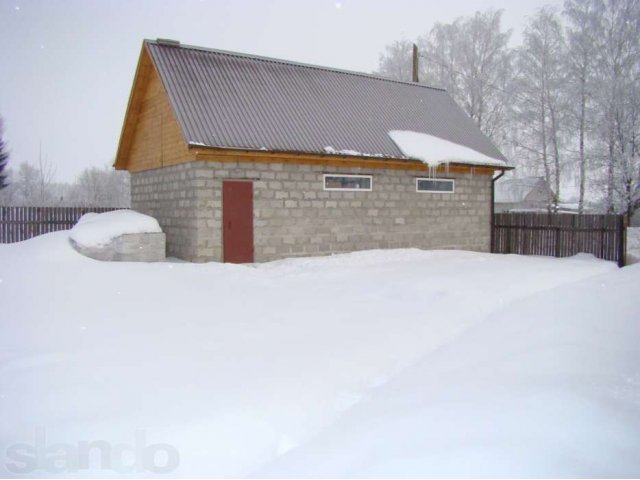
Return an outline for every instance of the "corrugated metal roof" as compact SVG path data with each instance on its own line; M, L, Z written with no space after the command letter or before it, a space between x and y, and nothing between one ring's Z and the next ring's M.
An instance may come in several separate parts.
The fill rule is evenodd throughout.
M419 84L397 81L364 74L192 46L168 44L147 40L146 45L167 91L188 144L214 147L318 153L326 153L326 147L397 158L405 158L388 135L389 130L409 130L431 134L474 149L486 155L500 159L504 157L474 123L455 103L446 91Z

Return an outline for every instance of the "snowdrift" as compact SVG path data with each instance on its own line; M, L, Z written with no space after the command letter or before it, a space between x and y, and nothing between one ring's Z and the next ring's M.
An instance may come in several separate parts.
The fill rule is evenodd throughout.
M471 475L640 476L640 385L637 340L640 331L639 268L622 268L589 256L561 259L448 251L390 250L274 262L255 267L220 264L94 262L74 252L64 231L16 244L0 246L0 436L0 453L19 444L33 445L46 434L46 445L99 441L112 445L132 445L141 435L147 445L167 444L180 454L174 476L460 476ZM87 468L73 470L68 464L53 472L42 462L26 463L8 457L0 465L4 474L38 476L153 476L151 469L106 469L95 455Z

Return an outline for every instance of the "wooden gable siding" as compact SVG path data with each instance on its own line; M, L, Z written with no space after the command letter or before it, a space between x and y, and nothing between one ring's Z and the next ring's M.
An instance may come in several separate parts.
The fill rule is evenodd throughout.
M195 155L189 151L169 100L167 93L146 49L143 48L129 104L115 166L119 169L125 169L132 172L142 171L176 164L193 160Z
M134 172L173 165L193 159L187 147L163 86L156 71L152 70L144 96L141 103L137 124L130 149L127 164L127 169Z

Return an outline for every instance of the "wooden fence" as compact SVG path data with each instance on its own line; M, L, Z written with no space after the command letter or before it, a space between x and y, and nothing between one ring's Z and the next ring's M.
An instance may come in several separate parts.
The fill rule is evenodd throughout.
M592 254L599 258L617 262L620 267L624 265L625 248L624 241L625 224L623 215L584 215L533 213L525 213L499 213L494 215L492 246L492 253L510 253L526 255L537 255L561 257L571 256L581 252Z
M89 207L0 207L0 243L10 243L22 241L43 234L56 231L69 229L74 226L82 215L89 212L100 213L115 210L117 208Z

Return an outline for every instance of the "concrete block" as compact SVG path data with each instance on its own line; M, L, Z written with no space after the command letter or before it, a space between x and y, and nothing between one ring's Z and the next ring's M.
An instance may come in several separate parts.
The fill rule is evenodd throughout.
M139 233L137 234L126 234L118 236L106 245L98 247L86 247L78 244L72 240L70 241L74 249L86 256L97 260L110 261L149 262L156 262L165 260L166 254L166 238L164 233Z

